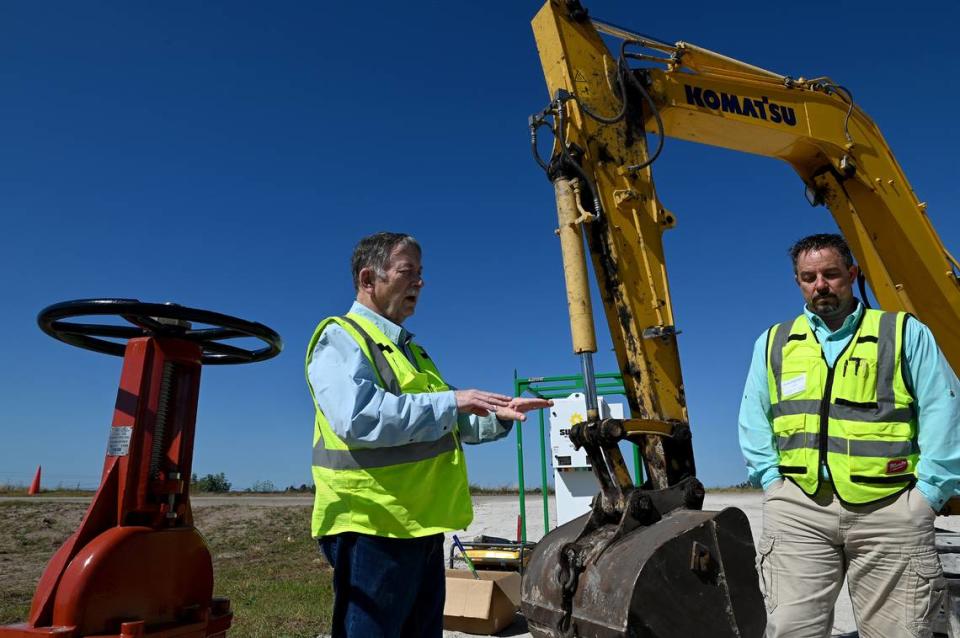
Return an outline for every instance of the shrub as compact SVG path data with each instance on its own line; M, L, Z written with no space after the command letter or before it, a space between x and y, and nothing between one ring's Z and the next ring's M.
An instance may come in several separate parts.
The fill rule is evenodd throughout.
M225 474L222 472L217 474L208 474L198 479L197 475L194 473L191 479L192 489L199 492L220 493L225 493L230 491L231 487L231 483L226 479Z

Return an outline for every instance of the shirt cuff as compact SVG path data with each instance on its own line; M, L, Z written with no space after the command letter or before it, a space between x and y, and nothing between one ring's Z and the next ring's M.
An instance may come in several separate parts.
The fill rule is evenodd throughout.
M435 420L439 427L440 431L444 434L451 432L458 422L458 413L455 394L453 390L435 393L437 398L434 400Z
M764 491L773 483L778 480L784 480L777 466L773 466L764 471L760 478L760 485Z
M932 508L936 512L940 512L948 499L948 495L946 495L937 487L918 479L916 487L927 500Z

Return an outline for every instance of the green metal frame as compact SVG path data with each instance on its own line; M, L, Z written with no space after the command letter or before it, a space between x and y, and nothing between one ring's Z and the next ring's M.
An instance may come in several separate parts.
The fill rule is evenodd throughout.
M571 394L585 389L582 375L519 378L515 370L514 375L514 396L519 396L526 392L538 397L550 399L565 398ZM515 422L517 445L519 496L519 503L521 523L521 542L527 542L525 499L524 458L522 428L520 422ZM544 409L539 412L539 432L541 475L541 486L545 535L549 530L549 515L547 481L547 459L545 438ZM597 396L620 395L626 396L621 373L598 373L596 377L596 392ZM637 485L642 481L642 468L638 446L633 445L634 474Z

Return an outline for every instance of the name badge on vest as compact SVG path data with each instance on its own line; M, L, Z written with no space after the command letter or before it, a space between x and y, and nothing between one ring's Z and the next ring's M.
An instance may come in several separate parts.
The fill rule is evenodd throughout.
M802 392L805 390L806 382L806 374L802 374L787 380L783 380L781 384L781 395L784 397Z

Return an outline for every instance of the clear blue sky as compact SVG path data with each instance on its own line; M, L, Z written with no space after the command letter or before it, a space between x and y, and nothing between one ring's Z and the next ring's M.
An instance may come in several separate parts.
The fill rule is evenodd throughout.
M52 302L89 297L133 297L205 308L265 323L283 335L286 350L275 360L255 365L206 368L201 389L195 457L197 473L224 472L238 488L266 479L280 486L309 482L312 410L301 371L305 345L318 319L346 311L352 297L348 260L357 238L380 229L411 232L423 243L426 289L416 314L407 322L456 385L510 392L515 368L522 377L577 373L578 363L571 350L551 187L529 155L526 117L548 101L529 22L540 2L466 3L35 2L16 0L0 7L0 248L3 351L0 384L0 482L26 483L41 463L49 486L97 483L120 370L120 359L69 347L44 336L35 325L35 313ZM736 438L736 414L752 343L761 330L798 312L801 306L784 252L799 235L836 228L827 210L806 205L802 184L789 167L771 160L669 140L654 169L660 196L680 221L665 239L698 466L706 485L734 484L745 478ZM631 3L610 0L587 3L593 15L670 42L682 39L793 77L828 75L847 87L879 125L948 248L960 250L957 102L954 37L960 11L953 2L932 11L923 3L810 2L800 5L741 3ZM492 486L516 483L515 442L511 439L468 450L471 481ZM598 371L615 369L603 321ZM538 457L531 453L526 468L535 477ZM528 451L535 452L533 427L528 427Z

